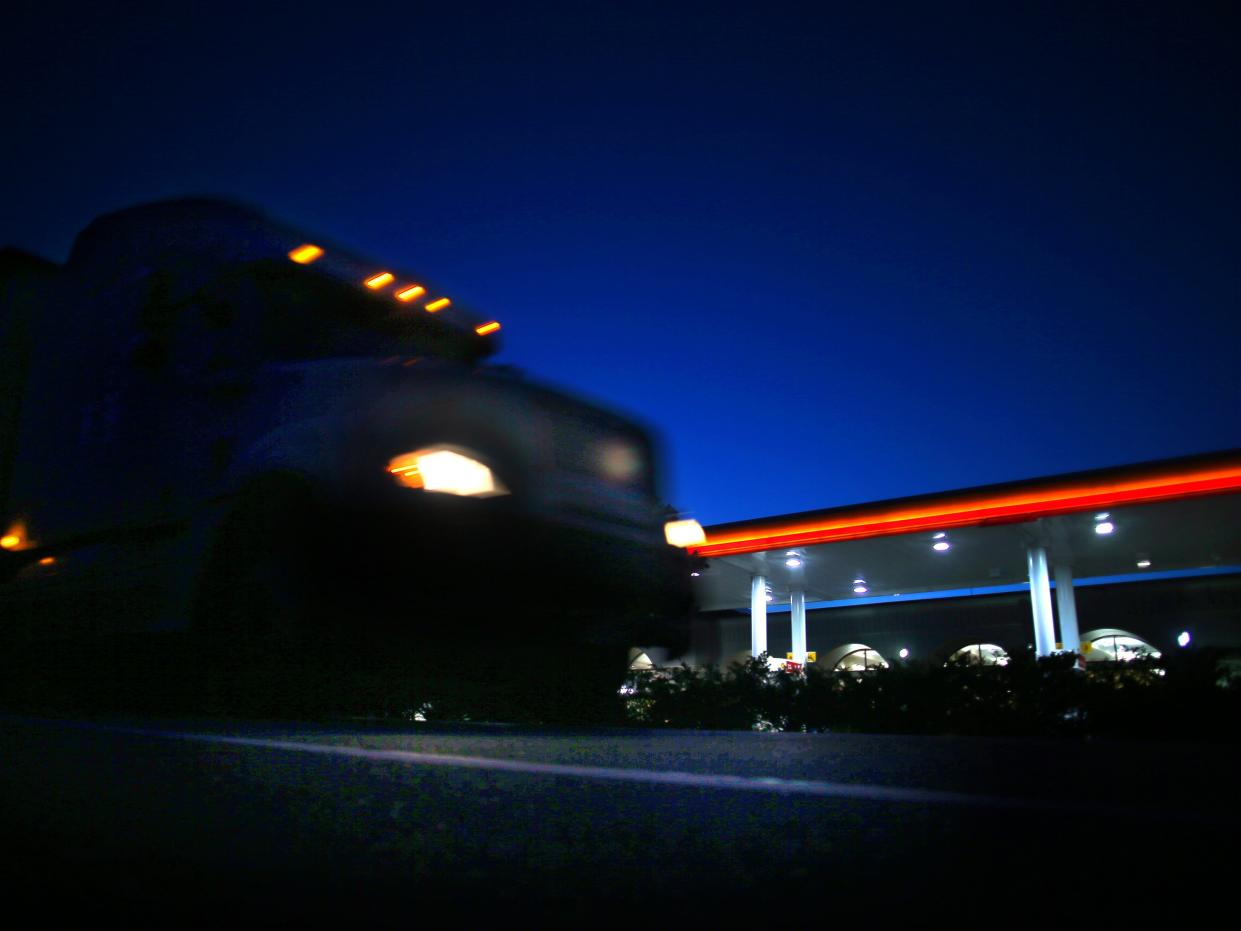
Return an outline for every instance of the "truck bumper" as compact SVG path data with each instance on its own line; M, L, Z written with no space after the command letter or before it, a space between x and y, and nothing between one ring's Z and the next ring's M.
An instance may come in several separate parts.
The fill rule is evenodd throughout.
M544 639L551 628L560 637L597 644L665 646L675 655L687 648L692 601L690 585L691 557L663 541L662 527L641 529L619 522L613 530L597 516L589 522L524 513L508 498L477 499L415 493L399 494L343 511L338 527L329 530L342 580L350 587L350 600L373 617L370 623L406 632L428 625L459 632L464 647L482 630L492 639Z

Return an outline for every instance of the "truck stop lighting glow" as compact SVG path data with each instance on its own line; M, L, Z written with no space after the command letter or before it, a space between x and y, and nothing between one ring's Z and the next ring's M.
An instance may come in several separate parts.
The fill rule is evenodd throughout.
M1022 522L1059 514L1241 490L1241 463L1132 475L1110 481L1071 479L1039 487L991 493L931 496L920 502L885 506L881 504L839 509L824 513L775 518L707 528L705 543L690 547L695 554L709 557L754 552L777 548L967 526Z

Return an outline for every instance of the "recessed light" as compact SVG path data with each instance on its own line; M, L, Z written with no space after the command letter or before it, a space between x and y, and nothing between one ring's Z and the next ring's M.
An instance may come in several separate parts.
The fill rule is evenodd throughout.
M790 556L785 563L789 568L798 568L802 566L802 560L796 556Z
M1178 646L1185 647L1191 642L1191 637L1189 631L1181 631L1177 637Z
M950 544L945 541L941 541L933 544L933 549L940 552L946 551L950 548Z
M856 585L853 590L855 593L862 594L868 592L868 588L864 585Z
M691 577L700 577L701 573L697 571L693 571L692 573L691 571Z
M1113 523L1105 520L1096 524L1094 529L1097 534L1102 535L1106 535L1112 533L1115 528Z
M933 539L937 540L942 539L946 537L946 532L938 532L933 535Z
M1139 559L1136 564L1138 568L1149 568L1151 565L1151 560L1147 559Z
M902 648L899 652L900 658L904 659L909 656L909 650L906 648Z
M1110 512L1100 512L1095 515L1094 519L1097 521L1102 521L1107 520L1110 516Z

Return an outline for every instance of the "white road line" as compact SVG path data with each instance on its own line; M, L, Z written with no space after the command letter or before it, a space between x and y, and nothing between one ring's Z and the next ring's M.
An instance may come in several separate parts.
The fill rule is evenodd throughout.
M666 786L897 803L994 807L1059 813L1128 814L1118 808L1114 813L1101 804L981 795L932 789L794 779L552 763L398 750L387 750L290 740L241 737L198 732L172 731L109 725L78 725L93 729L143 737L245 747L426 766Z
M7 721L114 733L149 738L236 746L422 766L467 769L518 774L703 789L922 805L950 805L1127 819L1133 817L1134 806L1087 800L993 796L933 789L760 776L750 776L552 763L398 750L383 750L305 741L242 737L199 732L165 730L60 719L54 720L0 714L0 722ZM1237 820L1227 812L1145 806L1141 816L1151 821L1192 821L1216 824Z

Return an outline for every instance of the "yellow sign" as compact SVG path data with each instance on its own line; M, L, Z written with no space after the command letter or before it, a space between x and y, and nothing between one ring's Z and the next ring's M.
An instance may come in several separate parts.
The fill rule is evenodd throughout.
M817 655L816 651L808 651L806 655L806 660L808 663L817 662Z

